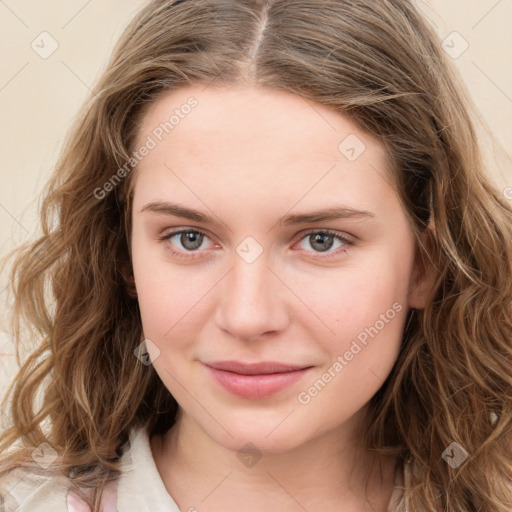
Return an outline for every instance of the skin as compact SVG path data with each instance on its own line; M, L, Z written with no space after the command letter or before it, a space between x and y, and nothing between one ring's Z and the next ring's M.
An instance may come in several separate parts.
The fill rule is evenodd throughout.
M131 244L134 277L145 335L159 350L150 349L155 370L180 407L177 423L163 436L152 436L151 445L156 464L166 488L181 509L216 512L276 510L290 511L385 511L394 486L395 468L392 460L383 458L371 462L360 445L360 421L370 399L380 388L397 359L408 308L421 306L425 293L414 235L393 187L384 147L341 114L287 92L255 87L229 86L208 87L193 85L167 94L147 109L140 126L136 145L141 146L153 130L192 95L199 104L142 159L134 174ZM254 400L232 395L213 380L201 361L275 361L314 367L300 380L272 397ZM397 302L402 308L307 405L298 401L298 394L310 388L350 347L355 338ZM288 214L314 211L329 206L343 206L372 214L283 227L278 220ZM216 222L209 224L142 209L155 201L171 201L213 216ZM180 235L164 241L158 238L177 228L199 229L207 234L195 252L180 242ZM350 244L334 239L325 253L305 230L332 230L354 242ZM349 134L356 135L367 148L352 162L337 147ZM250 235L264 251L250 264L235 249ZM262 457L250 468L236 454L249 441ZM369 467L374 469L364 497L364 478Z

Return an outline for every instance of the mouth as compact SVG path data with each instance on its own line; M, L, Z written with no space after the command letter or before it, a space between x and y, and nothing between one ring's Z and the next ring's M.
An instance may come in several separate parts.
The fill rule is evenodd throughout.
M215 381L232 394L249 399L263 399L276 394L299 381L313 366L294 365L276 362L244 363L233 361L216 361L203 364Z

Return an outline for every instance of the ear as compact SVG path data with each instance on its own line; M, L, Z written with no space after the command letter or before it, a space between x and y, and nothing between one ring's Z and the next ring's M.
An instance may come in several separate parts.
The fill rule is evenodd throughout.
M126 287L128 295L132 298L137 298L138 296L134 277L132 272L126 279L127 285Z
M126 292L132 298L137 298L137 293L135 281L132 268L130 262L124 262L121 266L121 271L124 279Z
M434 228L430 226L421 234L421 244L423 248L416 246L415 260L409 288L409 307L416 309L423 309L431 296L436 281L440 271L436 265L433 248Z

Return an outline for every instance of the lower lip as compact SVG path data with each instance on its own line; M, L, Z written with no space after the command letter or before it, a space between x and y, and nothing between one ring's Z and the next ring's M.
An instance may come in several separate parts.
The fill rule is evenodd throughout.
M261 399L269 397L279 392L292 385L301 379L311 367L294 371L279 373L256 375L243 375L232 372L216 369L209 366L205 365L215 379L229 392L244 398L253 399Z

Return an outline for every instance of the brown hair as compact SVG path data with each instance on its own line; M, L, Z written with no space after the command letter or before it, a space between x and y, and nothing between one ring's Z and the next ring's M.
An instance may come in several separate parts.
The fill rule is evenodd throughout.
M12 269L13 331L20 349L25 325L38 345L23 364L9 390L12 425L4 430L0 446L4 472L29 458L33 448L46 440L60 455L50 469L73 474L72 485L94 491L85 497L97 512L104 483L118 475L118 457L131 427L146 427L152 433L164 433L174 422L177 405L151 366L145 367L133 352L143 339L138 303L131 293L129 240L131 172L101 200L93 193L130 160L139 122L147 106L164 93L189 84L247 84L281 89L327 106L351 119L385 144L393 161L396 186L424 257L433 260L439 273L426 308L410 311L400 356L384 385L371 400L364 438L368 450L394 456L401 462L410 456L415 465L407 495L411 512L511 511L512 505L510 478L512 471L512 209L503 196L488 182L464 86L442 49L436 35L409 1L403 0L236 0L158 0L150 2L126 28L94 93L77 118L48 187L41 207L42 237L18 249ZM454 441L470 456L455 470L440 455ZM429 250L419 242L424 232L430 232Z

